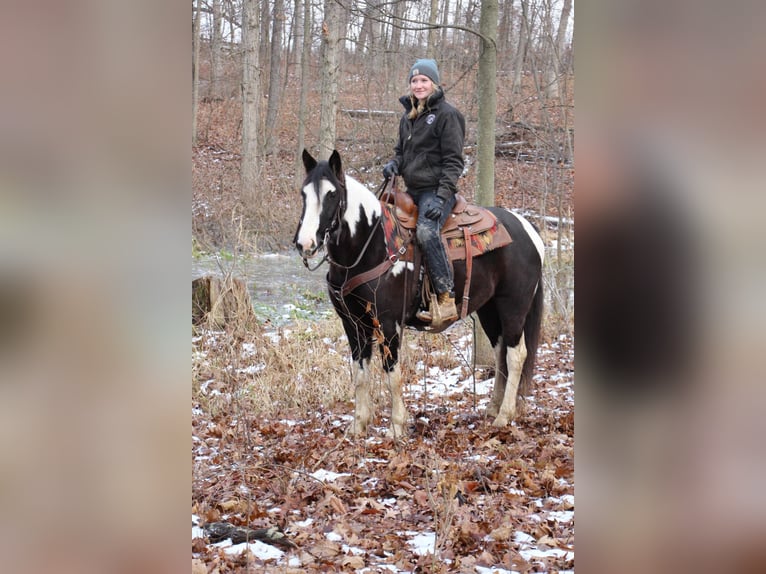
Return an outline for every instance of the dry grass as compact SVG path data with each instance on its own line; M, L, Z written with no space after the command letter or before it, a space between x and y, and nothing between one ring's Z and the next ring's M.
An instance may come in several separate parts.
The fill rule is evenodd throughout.
M334 349L346 347L339 322L334 319L309 323L298 323L288 329L268 333L261 328L249 331L243 336L235 336L231 332L202 330L193 332L192 378L193 402L203 410L213 413L235 406L243 412L254 414L272 414L294 410L306 412L341 401L349 400L352 396L352 390L348 358Z

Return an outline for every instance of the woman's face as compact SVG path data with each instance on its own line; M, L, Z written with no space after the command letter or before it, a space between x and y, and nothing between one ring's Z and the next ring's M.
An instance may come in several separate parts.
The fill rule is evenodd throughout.
M419 100L423 100L432 94L435 90L435 86L430 78L422 74L413 76L410 82L410 89L413 95Z

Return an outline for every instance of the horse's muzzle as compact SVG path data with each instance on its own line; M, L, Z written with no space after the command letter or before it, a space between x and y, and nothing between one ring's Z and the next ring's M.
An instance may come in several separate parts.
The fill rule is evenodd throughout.
M321 245L312 240L308 248L305 247L299 243L296 242L296 247L301 257L305 259L308 259L312 257L318 252L321 247Z

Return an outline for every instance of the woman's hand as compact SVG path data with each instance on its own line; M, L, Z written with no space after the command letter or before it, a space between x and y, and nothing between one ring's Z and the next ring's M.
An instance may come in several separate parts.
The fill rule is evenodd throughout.
M444 199L440 197L436 196L424 213L425 217L429 219L435 220L439 220L442 215L444 203Z
M391 177L399 174L397 164L395 160L391 160L383 167L383 174L386 179L390 179Z

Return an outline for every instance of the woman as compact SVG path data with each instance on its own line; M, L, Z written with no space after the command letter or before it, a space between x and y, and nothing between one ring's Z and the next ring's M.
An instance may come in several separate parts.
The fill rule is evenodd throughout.
M423 251L430 280L436 295L431 301L430 309L419 311L417 317L436 328L458 317L455 302L453 274L439 233L455 204L458 178L464 169L463 148L465 132L465 121L463 115L446 101L441 87L437 63L432 59L418 59L409 72L409 93L399 99L405 109L400 121L398 142L395 147L395 157L384 166L383 173L386 178L401 174L408 192L418 206L417 241Z

